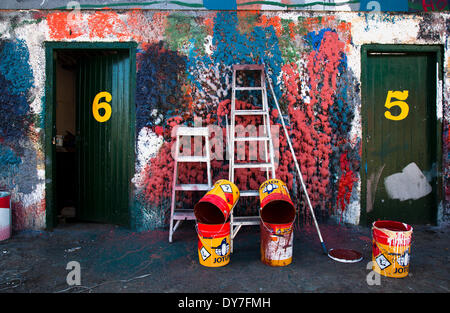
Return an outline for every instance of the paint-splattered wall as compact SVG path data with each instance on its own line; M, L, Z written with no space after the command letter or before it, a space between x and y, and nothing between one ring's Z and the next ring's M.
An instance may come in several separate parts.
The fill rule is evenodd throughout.
M275 92L288 116L294 146L315 209L319 217L335 216L353 224L359 223L361 212L361 181L360 176L362 140L361 111L361 46L368 43L395 44L441 44L445 48L443 102L438 118L443 122L443 156L444 198L440 204L439 221L448 221L450 214L450 149L449 123L450 49L447 44L450 33L450 13L401 14L350 12L259 11L257 7L251 11L218 11L83 10L79 12L44 10L0 11L0 188L13 192L14 229L45 228L45 168L43 118L46 109L44 41L134 41L138 43L136 89L136 172L133 179L134 191L133 226L139 230L166 226L170 203L173 160L170 153L173 140L171 133L174 126L185 123L194 125L194 117L201 117L203 126L216 125L223 128L222 138L218 135L216 140L225 140L225 116L229 113L232 64L265 62L275 83ZM299 199L301 194L286 140L280 135L278 176L287 183L294 198ZM257 189L263 175L259 170L237 176L241 186ZM222 159L213 159L213 179L228 178L228 162ZM181 168L180 178L185 181L204 178L204 172L194 167ZM299 204L300 220L307 222L311 219L304 204ZM280 125L279 112L272 110L272 123Z

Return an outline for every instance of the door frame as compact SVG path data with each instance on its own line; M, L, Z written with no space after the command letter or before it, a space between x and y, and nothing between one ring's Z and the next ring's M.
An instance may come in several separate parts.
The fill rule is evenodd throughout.
M56 148L53 142L54 131L56 127L56 107L55 103L56 91L55 85L56 73L56 58L55 51L60 50L88 50L92 49L103 50L128 50L130 65L129 102L131 109L130 123L129 127L136 138L135 117L135 100L136 78L136 51L137 43L133 42L56 42L44 41L45 53L45 70L46 74L45 85L45 94L44 109L45 113L44 138L45 170L45 186L46 220L46 230L52 230L57 225L56 202L55 194L56 186L56 172L55 167L56 161L55 154ZM130 177L128 192L128 228L133 224L131 220L134 201L133 190ZM133 174L135 165L135 148L128 152L128 162L129 172Z
M366 44L361 46L361 109L362 137L361 141L362 147L362 153L360 170L361 184L361 195L360 202L361 208L359 224L367 226L367 209L366 205L367 197L367 155L366 151L367 121L367 90L368 86L367 69L367 61L368 53L373 52L424 53L434 54L438 65L438 78L436 82L436 146L435 150L437 167L437 184L435 194L436 201L435 206L436 211L435 214L436 218L433 224L437 224L439 206L443 200L443 176L439 173L442 173L442 146L442 134L443 130L442 117L440 121L438 117L443 116L443 112L437 112L438 109L443 110L442 100L443 101L443 45L413 45L405 44L401 45L387 44ZM438 80L440 83L440 89L438 85Z

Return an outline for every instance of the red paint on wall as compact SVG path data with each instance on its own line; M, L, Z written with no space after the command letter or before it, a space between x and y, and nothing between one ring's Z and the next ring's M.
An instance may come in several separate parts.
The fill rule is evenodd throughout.
M47 23L49 27L50 38L57 40L77 38L83 34L83 32L78 22L71 23L70 21L74 20L76 17L73 12L69 12L63 11L65 12L59 12L51 13L47 15Z
M120 41L124 41L130 38L126 24L122 21L117 13L113 11L103 11L98 11L88 17L89 35L91 39L96 37L101 38L105 38L109 36L117 37Z
M349 202L353 188L354 182L358 181L357 180L356 176L350 168L350 163L347 158L347 153L343 153L340 158L340 162L341 176L338 183L338 187L337 204L341 211L341 218L342 220L342 215L346 208Z

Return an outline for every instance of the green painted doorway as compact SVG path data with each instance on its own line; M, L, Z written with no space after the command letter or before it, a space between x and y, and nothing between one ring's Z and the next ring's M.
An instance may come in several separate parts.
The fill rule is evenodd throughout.
M61 97L57 98L56 91L66 88L63 81L56 75L57 63L62 58L72 60L75 86L74 96L75 100L74 116L75 126L73 176L74 183L76 221L83 221L115 224L129 227L132 202L131 178L134 172L135 113L134 108L135 73L135 43L46 43L47 61L47 86L46 90L47 100L46 123L46 182L47 228L52 229L58 221L61 185L64 181L64 176L61 172L57 150L56 130L57 108L61 106Z
M441 127L437 120L437 108L439 108L440 91L441 47L401 46L370 46L362 47L362 103L363 137L362 198L362 218L368 225L376 220L394 220L412 224L436 224L437 208L440 195L441 184L438 175L440 164L440 137Z

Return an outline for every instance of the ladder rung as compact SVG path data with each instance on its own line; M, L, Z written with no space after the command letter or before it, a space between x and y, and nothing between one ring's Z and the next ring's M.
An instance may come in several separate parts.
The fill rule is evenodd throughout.
M175 210L173 216L173 220L191 220L195 219L194 211L192 210Z
M234 140L237 141L267 141L271 139L268 137L235 137Z
M259 196L259 191L257 190L246 190L244 191L240 191L240 196L242 197Z
M265 88L261 87L235 87L235 90L249 90L247 91L257 90L261 91Z
M234 113L236 115L261 115L268 114L268 111L262 110L235 110Z
M236 163L232 166L235 168L266 168L273 167L272 163Z
M264 66L260 64L235 64L232 66L233 70L263 70L264 68Z
M208 158L204 156L178 156L176 160L178 162L208 162Z
M181 185L176 185L175 188L176 191L207 191L211 189L211 188L212 187L207 184L179 184Z
M258 216L241 216L239 217L233 217L233 225L259 225L260 223L260 217Z

